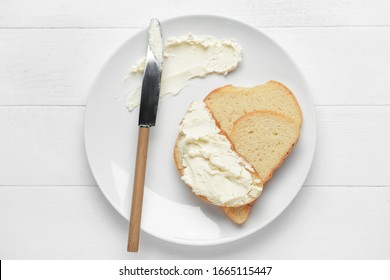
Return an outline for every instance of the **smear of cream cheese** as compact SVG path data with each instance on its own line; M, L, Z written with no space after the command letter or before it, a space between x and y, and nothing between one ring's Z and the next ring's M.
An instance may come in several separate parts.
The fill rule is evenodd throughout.
M182 135L178 143L179 149L182 155L183 168L184 166L182 179L191 187L194 193L206 197L213 205L222 206L235 207L247 204L252 201L260 195L262 191L261 179L253 179L251 172L254 172L253 167L234 151L231 144L225 135L221 134L219 129L207 108L204 102L196 101L191 104L180 126L180 134Z
M159 23L156 19L152 19L150 25L150 27L148 31L149 35L149 44L154 55L160 64L161 63L163 62L163 57L162 52L163 54L162 44L163 46L161 32Z
M178 94L188 83L192 78L203 78L211 74L215 74L226 75L235 69L241 61L242 57L242 51L240 46L233 40L218 39L210 36L197 36L190 34L182 37L174 37L167 40L164 47L164 59L161 86L160 97ZM130 91L126 104L127 108L131 111L140 104L141 86L139 86ZM130 75L142 75L144 71L146 59L142 57L131 70Z

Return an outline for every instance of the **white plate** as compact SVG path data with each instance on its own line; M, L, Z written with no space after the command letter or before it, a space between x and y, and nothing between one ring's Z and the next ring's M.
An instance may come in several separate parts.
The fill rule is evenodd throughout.
M152 128L150 139L142 221L141 227L145 231L159 238L173 242L192 245L208 245L228 242L242 238L262 228L275 219L292 201L302 186L310 168L315 148L316 136L316 121L313 101L303 77L289 56L273 41L257 29L231 19L212 16L185 16L161 22L164 38L188 34L209 35L219 38L235 39L243 48L243 61L235 71L226 77L214 76L192 81L178 96L165 98L160 101L156 127ZM211 90L226 84L241 86L252 86L260 84L272 79L279 81L286 85L293 91L301 106L304 120L300 140L290 156L267 184L262 195L254 206L247 222L240 226L234 224L216 207L205 203L191 193L190 189L181 181L173 160L173 149L178 130L178 125L192 100L202 100ZM88 159L94 176L102 192L115 209L125 218L129 220L138 126L138 108L129 114L124 105L125 96L134 85L131 81L122 82L132 66L146 51L147 33L144 29L124 43L110 58L100 72L91 91L86 110L85 125L85 141Z

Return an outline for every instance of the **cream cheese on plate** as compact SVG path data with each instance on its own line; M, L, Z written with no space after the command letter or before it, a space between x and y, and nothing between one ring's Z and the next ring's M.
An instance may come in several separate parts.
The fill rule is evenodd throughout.
M211 36L197 36L190 34L185 36L169 38L164 45L164 57L160 96L161 97L178 94L188 83L192 78L203 78L211 74L226 75L235 69L241 61L242 57L242 51L240 46L233 40L218 39ZM129 92L126 105L130 111L140 104L141 87L140 85ZM136 75L142 75L144 71L146 59L142 57L132 68L129 76Z
M182 156L183 170L182 178L192 189L195 194L206 197L213 204L219 206L236 207L244 205L249 203L258 197L262 191L262 187L261 180L252 178L253 167L234 151L230 142L225 135L221 134L219 129L204 102L198 101L194 101L190 106L180 126L180 136L178 146L180 152Z

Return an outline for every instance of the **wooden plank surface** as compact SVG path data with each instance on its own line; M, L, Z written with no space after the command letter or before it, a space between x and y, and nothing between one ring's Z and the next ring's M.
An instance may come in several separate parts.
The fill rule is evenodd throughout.
M182 246L159 240L146 234L141 235L141 246L138 255L126 253L127 231L128 223L116 213L96 187L0 187L0 208L8 211L0 211L1 226L0 231L0 259L135 259L293 259L386 259L390 258L390 202L390 187L368 187L304 187L289 208L271 224L264 229L242 240L226 245L203 247Z
M28 30L24 29L2 30L0 32L0 99L0 105L86 105L90 88L99 70L112 53L126 40L138 31L138 29L67 29L63 30L49 29ZM390 72L390 34L390 27L380 28L269 28L261 30L278 42L293 58L301 69L309 82L316 104L321 105L390 105L390 84L387 77Z
M146 1L71 0L63 2L44 0L0 1L0 259L131 259L247 259L390 259L390 175L388 168L390 133L390 84L387 79L390 72L390 0L273 1L222 0L216 1ZM83 120L89 89L101 66L119 45L148 24L149 18L156 17L162 20L186 14L203 14L205 11L239 20L258 28L276 41L291 55L307 78L315 100L318 120L318 140L315 158L305 186L287 211L263 230L245 239L226 245L207 247L182 246L162 241L146 234L141 239L141 252L137 255L126 254L128 223L111 207L96 186L86 159L83 138Z
M282 26L286 27L295 26L345 26L390 25L390 15L389 2L385 0L366 1L362 0L340 0L318 1L304 0L290 1L286 0L276 1L269 0L257 1L235 0L213 1L204 0L192 1L183 1L169 0L159 4L152 0L136 1L118 0L114 2L107 0L96 1L92 0L69 0L65 2L46 0L33 0L29 1L16 0L12 1L0 1L0 8L1 13L0 22L0 27L12 28L70 27L140 27L145 26L150 17L165 19L181 15L210 13L238 19L258 27L269 26Z
M388 73L390 73L390 28L377 28L351 28L315 28L293 29L261 29L267 34L278 42L292 57L301 69L308 81L316 104L321 105L390 105L390 83L388 83Z
M28 106L24 107L0 107L0 171L1 185L94 185L95 183L88 166L84 148L83 135L84 107L54 106L55 107ZM306 183L312 185L390 185L390 175L387 162L390 157L390 109L386 106L321 106L317 108L318 126L318 139L317 148L311 171Z
M307 184L320 185L390 185L390 174L387 162L390 155L389 142L390 144L390 111L388 106L354 106L350 107L342 106L323 106L317 108L317 123L318 127L317 144L316 152L311 171L306 181Z
M90 88L99 70L114 50L129 37L134 34L135 30L25 30L25 29L0 30L0 79L0 105L86 105Z
M83 129L84 107L41 107L0 107L0 173L0 185L96 185L90 170L86 158L83 135Z

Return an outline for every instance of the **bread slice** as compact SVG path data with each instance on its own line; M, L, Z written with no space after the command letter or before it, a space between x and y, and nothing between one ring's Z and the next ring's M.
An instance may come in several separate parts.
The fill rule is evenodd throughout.
M240 154L253 166L260 176L264 185L271 177L273 173L282 163L289 154L299 138L300 134L300 127L296 122L282 114L266 110L256 111L246 114L241 117L234 123L230 136L236 150Z
M230 136L237 152L243 156L255 169L258 173L264 185L271 177L273 173L282 163L289 154L299 138L300 134L300 128L296 122L281 114L270 111L256 111L246 114L241 117L234 123ZM235 208L226 207L223 209L226 215L233 221L237 223L242 223L246 221L249 215L253 203Z
M252 111L265 110L273 111L285 115L296 122L300 127L302 122L302 115L300 107L295 97L289 89L281 83L274 81L270 81L266 83L258 86L249 88L239 87L228 85L217 89L208 94L204 100L204 101L216 120L222 130L224 130L229 136L233 128L233 124L243 115Z

